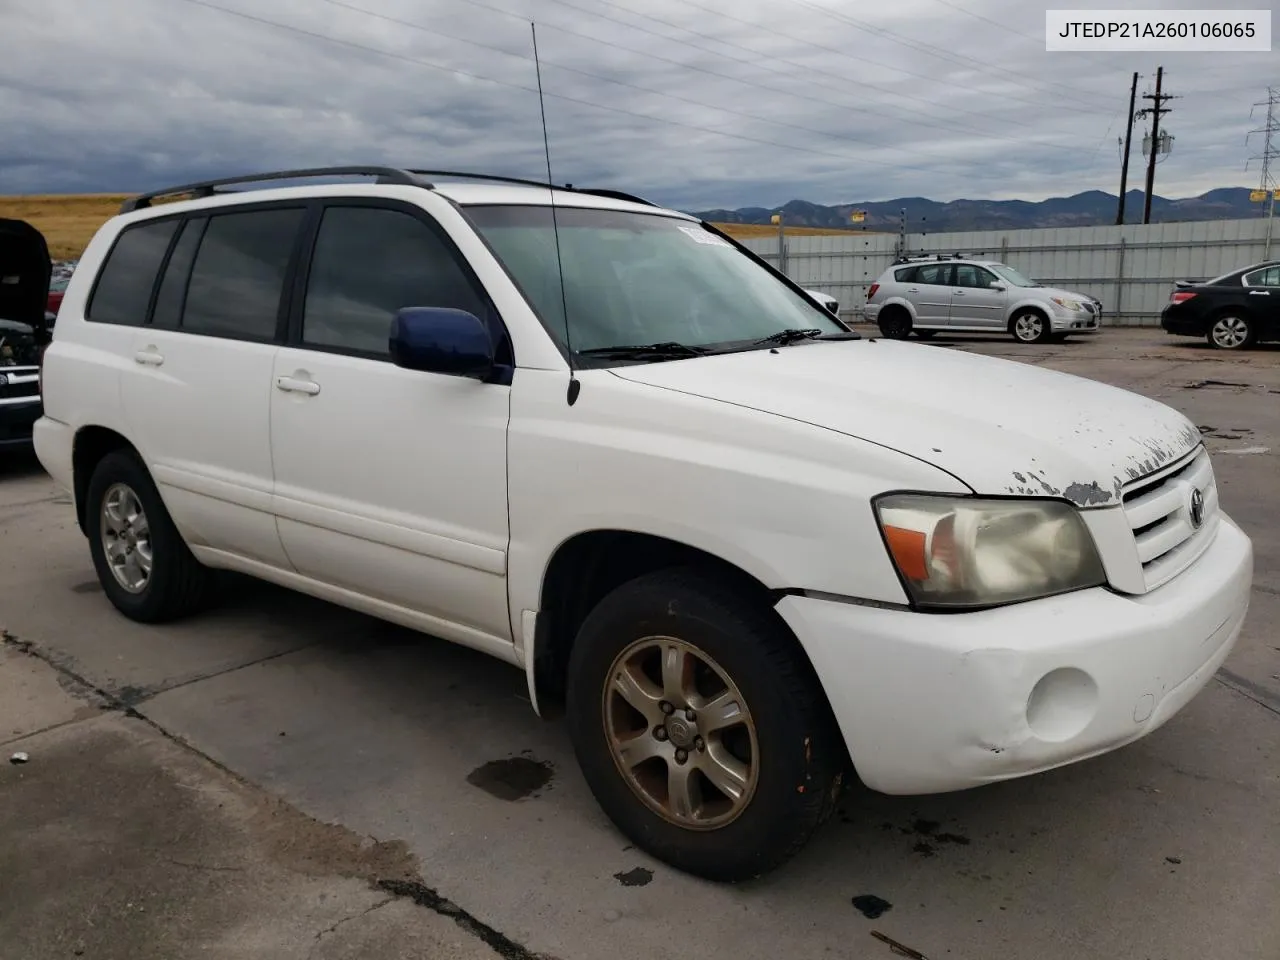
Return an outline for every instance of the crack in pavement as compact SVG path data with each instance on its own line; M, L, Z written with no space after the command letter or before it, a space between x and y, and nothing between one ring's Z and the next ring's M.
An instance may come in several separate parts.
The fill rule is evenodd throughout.
M485 943L504 960L556 960L548 955L534 953L441 895L419 877L398 880L366 875L369 886L391 896L358 916L363 916L396 899L407 899L419 906L450 918L465 931ZM118 712L128 718L141 721L162 737L196 756L231 780L256 793L271 796L269 792L232 769L182 736L169 730L136 709L135 704L94 684L29 641L17 637L4 629L0 629L0 643L38 659L102 702L98 705L101 710ZM185 863L179 865L197 869L218 869L197 864ZM209 676L216 676L253 664L246 664ZM285 654L275 654L263 659L272 659ZM317 947L325 930L317 938ZM335 930L344 920L330 928Z
M388 896L360 912L343 918L326 928L316 933L315 942L309 952L310 957L320 945L325 937L331 935L344 925L352 921L361 919L395 901L399 898L393 895Z

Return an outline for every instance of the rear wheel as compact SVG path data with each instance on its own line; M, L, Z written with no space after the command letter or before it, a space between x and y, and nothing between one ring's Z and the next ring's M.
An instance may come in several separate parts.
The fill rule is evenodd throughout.
M878 326L883 337L896 340L904 340L911 334L913 327L912 318L908 311L900 307L891 307L881 311L878 321Z
M799 850L834 808L846 760L823 694L799 648L770 610L740 590L690 568L642 576L607 595L585 620L571 653L567 710L575 751L591 790L606 813L639 848L680 869L712 880L737 881L759 876L782 864Z
M1227 313L1216 318L1208 331L1207 338L1210 345L1219 349L1229 350L1242 349L1252 344L1256 335L1252 323L1247 317L1234 313Z
M195 559L173 523L148 472L135 456L125 451L115 451L104 456L93 471L86 493L87 528L92 559L106 597L123 613L135 621L155 623L179 618L201 608L209 594L213 574Z
M1042 313L1036 310L1022 310L1017 313L1010 322L1010 331L1015 340L1021 343L1032 344L1041 344L1047 342L1052 336L1051 326L1047 317Z

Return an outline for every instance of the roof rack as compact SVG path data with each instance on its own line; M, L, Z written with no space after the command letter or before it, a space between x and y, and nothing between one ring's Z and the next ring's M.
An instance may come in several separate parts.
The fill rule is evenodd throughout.
M416 186L430 188L431 184L424 181L412 171L383 166L340 166L271 172L218 179L165 188L127 199L121 205L120 214L150 207L154 200L165 197L191 195L195 198L206 198L221 192L218 188L237 185L289 180L342 176L373 176L377 183Z
M431 190L435 186L424 177L443 177L530 186L551 189L553 185L541 181L497 175L456 171L405 169L383 166L340 166L271 172L224 178L170 187L129 198L120 205L120 214L150 207L155 199L188 195L194 198L207 198L219 193L236 192L219 188L279 181L347 176L361 176L374 177L376 183L419 187ZM575 188L569 183L555 189L653 206L657 205L634 195L607 189Z
M930 254L910 255L898 258L894 261L894 265L909 263L931 262L955 260L970 259L970 255L957 252L953 254Z

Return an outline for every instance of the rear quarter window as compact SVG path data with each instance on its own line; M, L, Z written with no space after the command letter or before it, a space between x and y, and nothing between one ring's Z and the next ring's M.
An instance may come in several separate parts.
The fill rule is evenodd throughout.
M906 267L895 271L894 276L895 280L902 283L911 282L917 268L913 267Z
M93 322L131 326L143 326L147 321L147 313L157 276L179 222L176 218L130 225L122 231L105 260L94 287L86 312L86 319Z

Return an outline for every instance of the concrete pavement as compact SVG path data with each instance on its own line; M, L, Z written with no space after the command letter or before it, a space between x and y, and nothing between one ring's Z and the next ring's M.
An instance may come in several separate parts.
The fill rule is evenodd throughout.
M0 477L0 621L10 638L0 669L0 739L33 755L25 767L0 766L0 955L20 957L110 956L342 956L649 958L893 957L875 930L933 960L1124 958L1274 960L1280 955L1280 638L1272 627L1280 614L1280 349L1228 357L1151 330L1108 330L1092 341L1029 349L1003 339L940 342L937 347L995 353L1115 383L1170 402L1202 425L1215 460L1224 506L1254 539L1258 562L1253 607L1239 646L1215 682L1165 728L1121 751L1044 775L958 794L916 799L853 793L836 819L791 866L754 884L724 888L685 877L633 850L602 816L578 774L563 725L533 718L519 672L475 653L264 585L241 582L220 608L183 624L149 629L118 617L102 596L68 504L30 461L11 463ZM876 896L892 906L872 920L851 901Z

